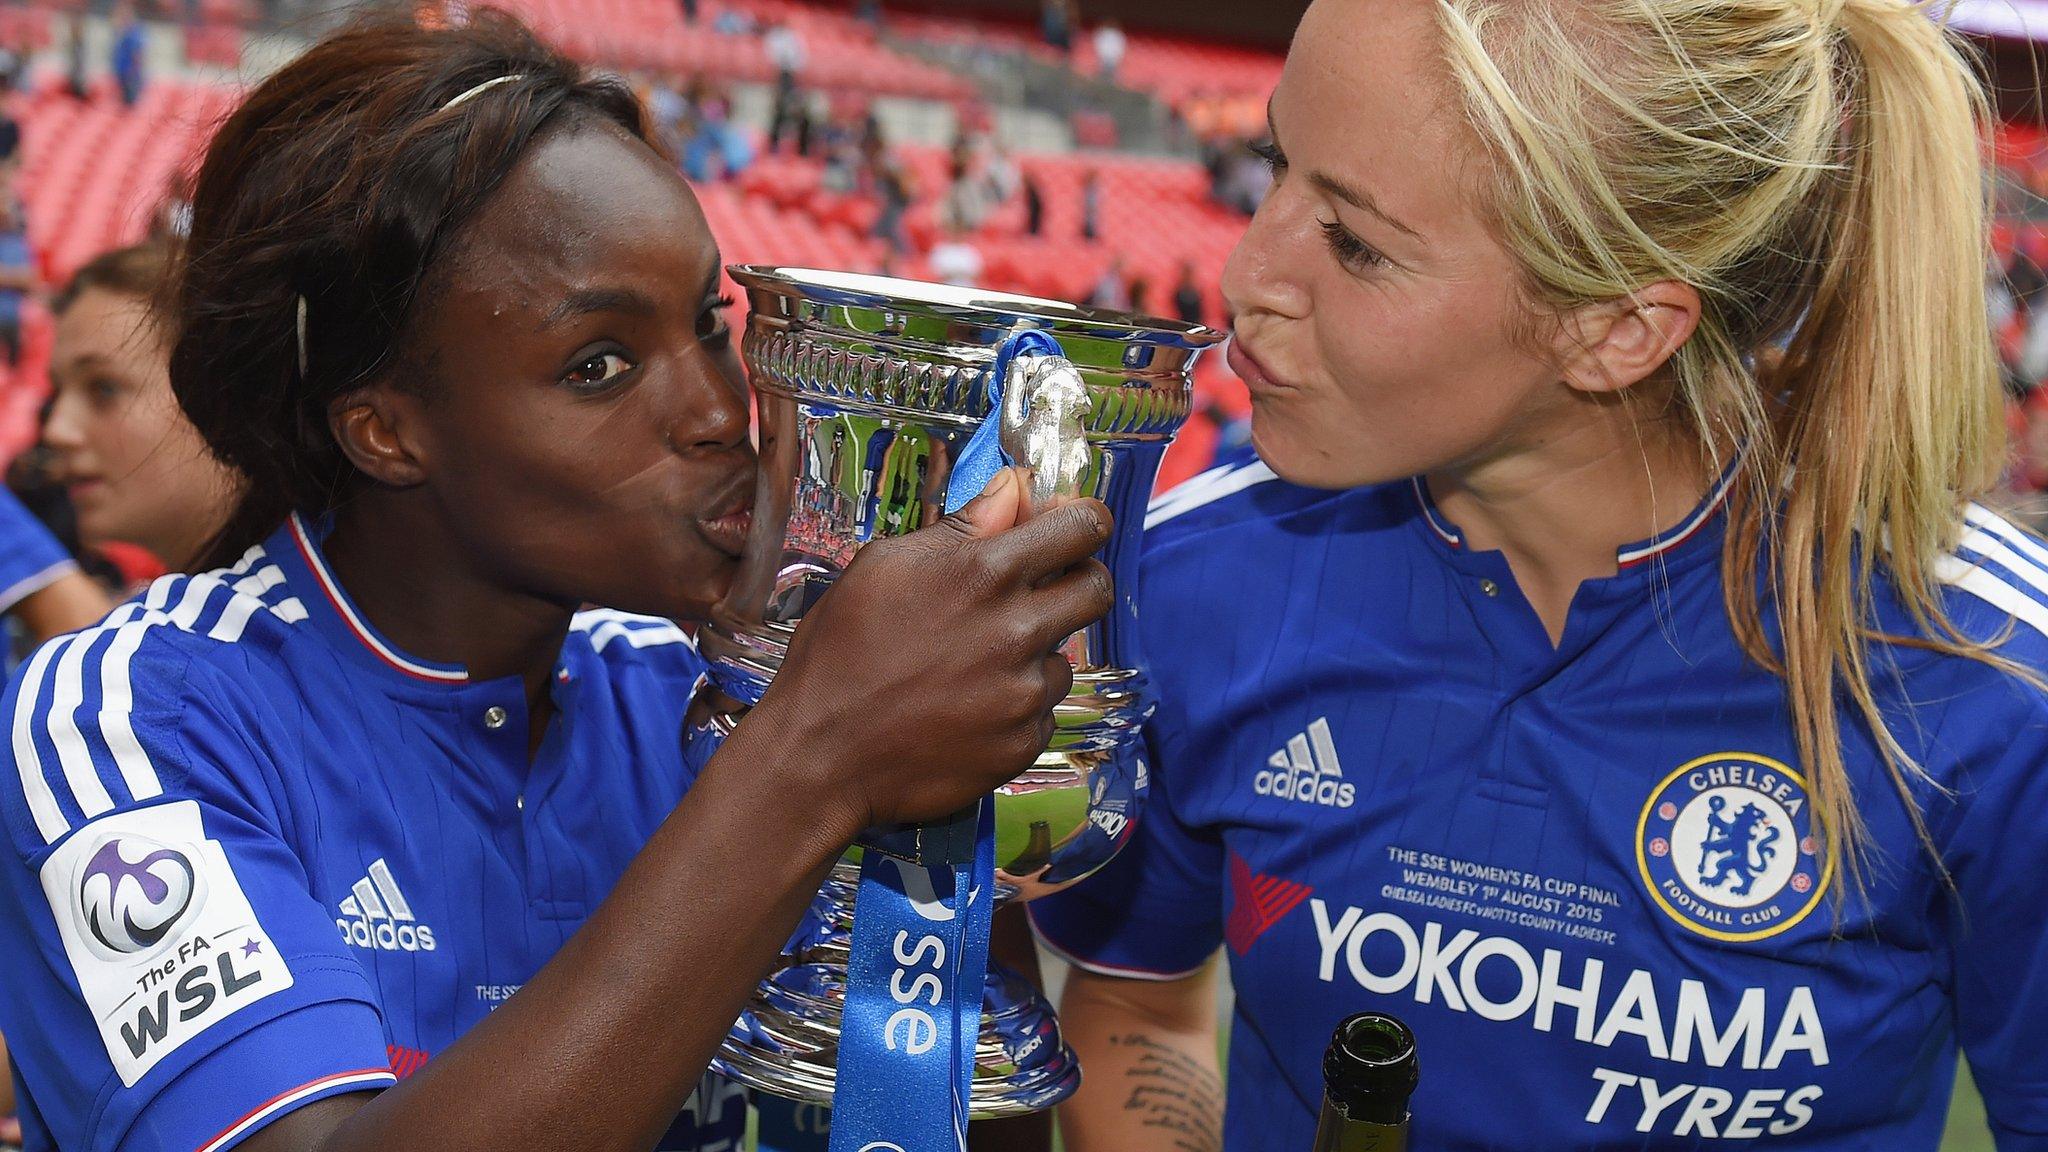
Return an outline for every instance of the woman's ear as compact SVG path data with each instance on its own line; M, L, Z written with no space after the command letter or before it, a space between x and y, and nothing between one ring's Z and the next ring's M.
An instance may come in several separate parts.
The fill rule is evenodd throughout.
M426 479L426 460L416 433L422 426L419 399L385 383L376 383L336 398L328 406L329 427L343 453L358 470L379 483L398 488L413 487Z
M1568 385L1587 393L1620 393L1659 371L1692 336L1700 319L1701 301L1693 286L1667 279L1641 287L1629 298L1584 306L1565 315L1558 327L1556 352Z

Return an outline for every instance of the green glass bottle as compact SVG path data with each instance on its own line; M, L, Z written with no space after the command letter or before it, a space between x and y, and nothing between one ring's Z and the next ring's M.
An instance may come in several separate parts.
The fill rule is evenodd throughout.
M1335 1030L1323 1063L1326 1093L1313 1147L1314 1152L1406 1152L1409 1126L1408 1102L1419 1076L1415 1038L1406 1025L1389 1015L1363 1012L1344 1019Z

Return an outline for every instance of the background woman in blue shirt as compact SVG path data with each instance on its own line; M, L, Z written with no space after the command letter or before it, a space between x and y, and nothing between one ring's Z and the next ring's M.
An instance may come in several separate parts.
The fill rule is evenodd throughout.
M1132 1147L1169 1132L1180 1147L1306 1148L1322 1091L1316 1063L1338 1018L1371 1007L1408 1018L1424 1053L1414 1144L1423 1149L1688 1148L1738 1141L1820 1149L1931 1149L1938 1141L1959 1045L1968 1055L2002 1149L2048 1149L2048 926L2038 884L2048 869L2047 548L1971 501L1991 488L2002 462L2000 399L1984 304L1983 95L1964 55L1920 6L1893 0L1320 0L1306 13L1270 107L1274 187L1224 272L1258 456L1167 496L1149 517L1144 640L1162 695L1150 734L1155 792L1131 847L1099 877L1031 908L1043 936L1080 962L1062 1013L1090 1076L1062 1117L1073 1152ZM1220 1108L1210 956L1224 948L1236 991L1227 1113Z
M98 625L41 647L9 687L0 798L8 849L0 868L0 1024L14 1051L30 1147L101 1148L733 1148L745 1112L712 1080L685 1109L711 1054L833 859L864 825L947 813L1031 763L1071 674L1053 646L1109 606L1108 574L1089 558L1108 530L1101 504L1080 502L1017 526L1020 486L1007 474L955 520L864 552L807 623L770 695L715 756L691 741L684 713L703 668L675 620L700 619L724 591L747 533L756 486L746 398L720 293L720 253L687 186L651 145L633 97L615 81L590 79L505 19L483 14L459 31L372 22L325 40L256 88L221 128L201 168L173 315L172 383L191 422L246 485L207 574L165 577Z

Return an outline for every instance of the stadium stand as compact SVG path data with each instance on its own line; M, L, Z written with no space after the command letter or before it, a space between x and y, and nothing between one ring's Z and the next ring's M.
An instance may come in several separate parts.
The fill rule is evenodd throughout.
M588 61L621 68L655 70L678 76L704 75L731 81L769 83L776 74L759 37L742 30L780 21L800 34L809 58L801 76L806 87L832 92L903 96L940 101L970 101L976 96L972 86L949 72L881 45L871 26L838 11L777 0L746 0L729 4L694 24L685 24L672 0L505 0L499 5L517 14L571 54ZM719 31L720 17L727 17L732 31Z
M1128 36L1129 47L1116 73L1119 83L1150 93L1178 109L1203 99L1249 97L1263 103L1279 78L1282 61L1278 56L1244 48L1135 33ZM1076 69L1091 74L1101 68L1092 43L1085 38L1076 44Z
M211 128L232 106L234 90L219 86L166 81L150 84L134 109L124 108L106 83L96 84L91 101L72 100L54 79L46 78L15 98L13 113L23 126L23 163L16 184L26 210L29 240L45 285L59 285L95 254L140 239L174 178L192 162ZM11 458L35 438L35 413L47 389L45 374L50 348L50 319L41 306L32 302L24 319L23 360L0 393L0 458Z
M892 40L980 37L999 48L1059 59L1024 30L939 16L891 16L886 37L846 11L785 0L741 0L707 7L703 20L686 26L671 0L503 0L506 6L573 53L604 65L680 79L698 76L765 85L775 72L757 35L734 30L781 22L797 30L808 50L803 85L855 104L880 95L950 103L975 122L976 90L967 80L889 46ZM1013 157L1044 193L1045 213L1040 235L1028 235L1020 197L998 204L969 239L982 256L984 287L1068 300L1084 300L1116 259L1126 279L1148 283L1150 310L1165 312L1183 261L1193 262L1210 323L1224 319L1214 285L1244 219L1209 200L1207 173L1193 160L1101 153L1031 153ZM46 283L59 284L93 254L140 237L174 177L194 160L210 128L232 105L235 89L186 79L153 82L135 108L125 110L100 80L88 102L70 99L56 77L44 76L12 100L26 140L21 179L31 243ZM928 276L925 254L941 234L939 202L948 182L948 150L930 144L894 147L923 193L904 221L913 249L899 257L871 233L879 208L871 194L827 191L822 160L766 152L740 180L697 187L728 261L821 266ZM1278 57L1136 35L1123 74L1140 84L1196 61L1216 82L1208 89L1159 83L1162 98L1249 93L1277 73ZM32 308L22 364L0 392L0 452L10 456L32 440L49 348L49 317ZM185 30L185 59L233 66L250 15L242 0L203 0L200 23ZM1200 381L1203 410L1236 418L1244 408L1241 388L1213 356ZM1206 466L1217 429L1200 420L1175 451L1161 479L1168 484ZM52 32L48 10L5 8L0 37L47 45ZM1091 170L1102 182L1100 234L1094 241L1081 236L1082 184Z

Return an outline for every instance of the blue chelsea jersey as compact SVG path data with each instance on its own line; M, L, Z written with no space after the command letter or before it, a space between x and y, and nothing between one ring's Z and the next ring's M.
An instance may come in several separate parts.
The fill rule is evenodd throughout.
M1887 645L1871 670L1895 734L1933 782L1910 789L1941 864L1933 862L1867 731L1845 721L1844 754L1869 845L1863 895L1842 898L1814 836L1814 784L1796 748L1782 682L1742 655L1722 601L1723 484L1678 528L1620 552L1618 574L1581 585L1555 647L1498 553L1475 551L1413 481L1336 493L1297 489L1250 461L1200 477L1155 505L1142 579L1143 644L1163 703L1149 729L1153 791L1131 846L1095 879L1029 907L1043 939L1085 968L1139 978L1174 978L1224 949L1237 995L1230 1036L1226 1146L1232 1152L1297 1152L1310 1146L1322 1090L1319 1061L1339 1018L1369 1009L1409 1021L1421 1052L1412 1146L1422 1152L1711 1148L1752 1142L1774 1148L1932 1152L1940 1141L1959 1046L1968 1056L2003 1152L2048 1149L2048 712L2041 690L1979 662ZM2030 669L2048 669L2048 550L1991 513L1972 508L1960 551L1942 561L1948 608L1959 627ZM1910 636L1912 622L1880 595L1887 630Z
M295 519L227 571L161 579L98 626L43 645L10 684L3 713L11 725L0 795L10 850L0 860L0 1027L15 1057L29 1148L224 1150L291 1108L329 1095L386 1087L425 1064L529 980L590 915L695 777L683 714L703 666L686 636L669 622L606 611L578 615L552 678L555 712L538 753L529 759L527 707L518 678L473 682L462 669L412 659L381 638L357 612L322 560L320 526ZM662 1148L737 1149L747 1110L741 1089L707 1077Z

